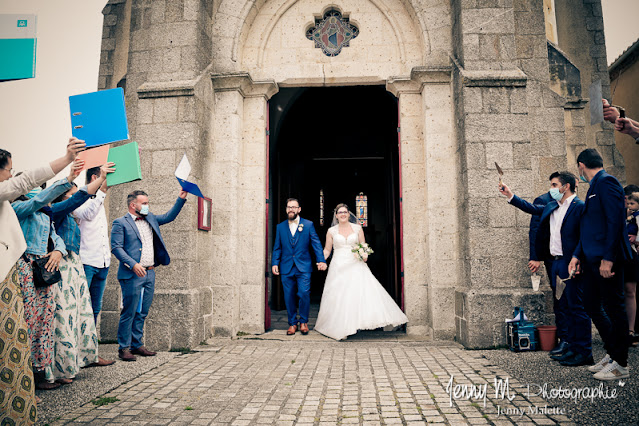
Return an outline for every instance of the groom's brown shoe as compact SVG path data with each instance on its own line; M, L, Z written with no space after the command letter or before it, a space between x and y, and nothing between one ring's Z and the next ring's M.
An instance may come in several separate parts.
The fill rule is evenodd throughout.
M141 346L139 347L131 350L132 355L133 354L135 354L147 357L150 356L155 356L156 354L156 352L150 351L143 346Z
M297 329L297 325L292 325L288 328L287 333L287 335L294 335L296 333Z
M308 324L306 323L301 323L300 326L300 330L303 335L307 335L309 331Z

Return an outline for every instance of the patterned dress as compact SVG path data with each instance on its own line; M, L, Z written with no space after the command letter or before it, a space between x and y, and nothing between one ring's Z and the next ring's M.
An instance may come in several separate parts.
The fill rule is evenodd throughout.
M54 295L55 309L53 323L53 363L45 368L45 379L51 382L61 378L73 379L81 368L98 361L98 342L89 291L83 266L79 255L71 251L60 262L60 271L63 279L52 286Z
M37 410L35 401L33 372L31 366L31 358L30 343L25 320L23 298L19 282L19 274L16 265L10 271L5 279L0 284L0 424L34 424L37 417Z
M24 311L25 317L28 327L29 336L31 343L31 350L33 366L35 370L43 370L52 363L53 345L53 332L52 325L55 305L53 295L53 286L48 286L39 288L35 288L33 278L32 261L43 256L26 253L24 256L30 261L27 264L22 256L17 263L19 280L24 299Z

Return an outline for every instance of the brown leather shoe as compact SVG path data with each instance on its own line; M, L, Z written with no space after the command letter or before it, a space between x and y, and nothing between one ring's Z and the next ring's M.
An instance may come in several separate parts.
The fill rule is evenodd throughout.
M307 335L309 331L308 324L306 323L301 323L300 326L300 330L303 335Z
M119 358L123 360L124 361L136 361L136 357L133 355L129 349L119 349L118 352Z
M131 351L132 354L135 354L147 357L156 355L156 352L151 351L147 350L144 346L140 346L139 348L133 349Z
M85 367L97 367L113 365L116 362L113 360L107 360L102 358L98 356L98 361L88 365Z
M297 329L297 325L292 325L288 328L287 335L294 335L296 333Z

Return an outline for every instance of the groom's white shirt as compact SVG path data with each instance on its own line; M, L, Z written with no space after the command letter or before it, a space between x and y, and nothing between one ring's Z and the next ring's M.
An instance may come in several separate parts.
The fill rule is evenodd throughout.
M291 222L289 221L288 223L290 231L292 236L294 236L297 231L297 229L299 225L300 220L300 216L298 215L295 221Z

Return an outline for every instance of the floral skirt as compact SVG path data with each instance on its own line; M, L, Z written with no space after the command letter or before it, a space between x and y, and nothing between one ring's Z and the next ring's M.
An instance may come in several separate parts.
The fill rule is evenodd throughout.
M53 286L35 288L33 278L33 272L31 262L35 259L44 257L40 255L25 254L29 261L28 263L21 257L17 263L19 279L24 299L24 313L28 328L29 337L31 342L31 350L33 366L34 370L42 370L52 363L53 343L53 334L52 330L53 318L53 314L55 306L53 296Z
M0 424L34 424L37 416L37 409L35 401L33 372L31 366L31 358L30 343L25 320L23 298L19 282L19 275L16 263L10 271L6 278L0 283Z
M98 357L98 342L90 295L82 262L78 254L71 252L60 261L61 281L52 285L55 304L53 324L53 363L45 368L45 379L51 382L57 379L64 378L70 379L74 378L81 368L96 362Z

